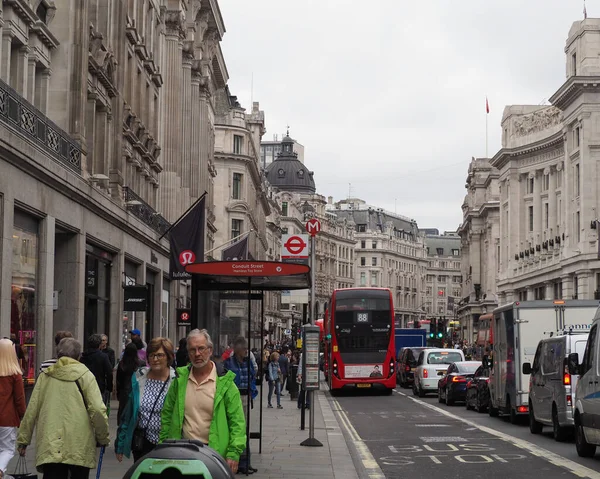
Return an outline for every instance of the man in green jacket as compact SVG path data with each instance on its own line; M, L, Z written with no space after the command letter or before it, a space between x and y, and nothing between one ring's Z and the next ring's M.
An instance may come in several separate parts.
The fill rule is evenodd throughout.
M194 329L187 336L187 348L191 364L177 369L178 377L171 383L161 414L161 429L159 442L169 439L194 439L199 440L217 451L227 462L234 474L237 472L239 459L246 446L246 426L240 393L234 382L235 376L233 372L226 372L211 361L213 346L209 333L205 330Z

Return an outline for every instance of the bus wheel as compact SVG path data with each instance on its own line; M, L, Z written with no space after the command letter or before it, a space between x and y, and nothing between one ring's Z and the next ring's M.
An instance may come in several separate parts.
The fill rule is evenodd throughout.
M391 394L392 396L393 390L392 388L391 388L386 388L384 391L384 395L390 396Z

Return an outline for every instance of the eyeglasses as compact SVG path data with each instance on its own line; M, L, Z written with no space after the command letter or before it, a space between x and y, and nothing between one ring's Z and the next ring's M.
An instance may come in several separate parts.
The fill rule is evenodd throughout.
M157 353L155 354L150 354L148 357L152 360L161 360L165 358L166 356L166 354L162 353Z
M210 349L212 348L208 346L201 346L197 348L189 348L187 349L189 354L194 354L197 352L203 354Z

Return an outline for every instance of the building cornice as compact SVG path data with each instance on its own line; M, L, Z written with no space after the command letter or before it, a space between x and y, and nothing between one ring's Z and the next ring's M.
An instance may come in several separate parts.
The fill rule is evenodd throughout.
M582 77L574 76L567 79L566 81L549 100L551 104L564 111L577 97L584 93L596 93L600 92L600 76L590 76Z
M520 147L510 148L503 148L496 153L490 161L493 167L497 168L499 170L512 160L518 157L553 149L557 145L564 143L563 133L562 130L546 138Z

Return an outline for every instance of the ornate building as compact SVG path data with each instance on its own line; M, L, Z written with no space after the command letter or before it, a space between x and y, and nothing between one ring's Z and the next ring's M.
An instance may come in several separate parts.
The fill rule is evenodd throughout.
M281 210L281 228L283 234L306 234L306 221L311 218L319 219L322 226L321 231L316 238L316 258L315 311L316 317L322 317L334 288L353 286L353 249L354 243L352 227L345 221L327 210L327 200L321 195L317 194L312 172L307 169L305 165L298 160L298 155L294 151L294 141L287 135L282 141L282 150L277 157L265 170L265 177L276 192L275 198ZM299 324L307 320L308 291L293 291L282 295L283 308L287 310L290 321Z
M174 308L188 297L187 285L168 281L169 245L162 233L203 191L208 191L206 249L212 248L215 226L213 183L216 172L213 157L215 92L224 88L228 76L218 44L225 29L216 2L138 0L134 1L4 0L0 20L2 35L0 54L0 226L2 233L0 274L0 336L13 336L26 350L25 376L32 384L40 361L53 355L55 331L71 330L80 341L94 331L106 333L114 349L120 349L129 329L140 328L145 339L158 335L176 336ZM146 286L147 312L124 312L123 284Z
M600 49L597 39L600 34L600 19L588 18L572 24L566 44L566 80L550 99L552 106L519 105L506 107L502 118L502 147L488 163L491 167L488 185L477 185L478 198L469 201L466 219L460 231L467 248L480 252L481 262L487 262L485 279L488 283L487 290L483 290L483 277L471 287L480 286L479 302L486 295L494 294L490 285L496 270L498 304L519 300L552 299L589 299L600 296L600 261L598 257L598 212L600 208L598 163L600 147L600 134L596 126L600 118L598 110L600 87L593 81L600 73ZM487 210L492 214L484 221L471 213L498 199L499 219L493 222L493 208ZM481 274L476 259L471 265L475 273ZM485 250L480 238L487 234ZM480 167L471 165L475 172Z
M444 324L447 328L452 321L456 319L456 307L461 297L461 238L455 233L445 233L441 235L436 230L434 234L425 234L425 244L427 259L425 286L423 297L423 308L427 319L437 320L438 332Z
M340 201L330 206L330 212L335 214L339 219L345 220L354 233L353 237L354 245L353 271L356 286L381 287L389 288L393 291L396 323L400 327L413 326L415 320L420 319L422 312L426 262L424 241L414 220L370 206L360 199L349 199Z
M462 337L468 341L473 341L478 330L479 319L481 315L491 313L497 305L497 281L500 264L500 219L499 215L500 207L498 184L498 171L491 166L488 159L473 159L470 163L466 182L467 194L462 205L463 221L458 230L462 247L462 291L457 310L462 332Z

